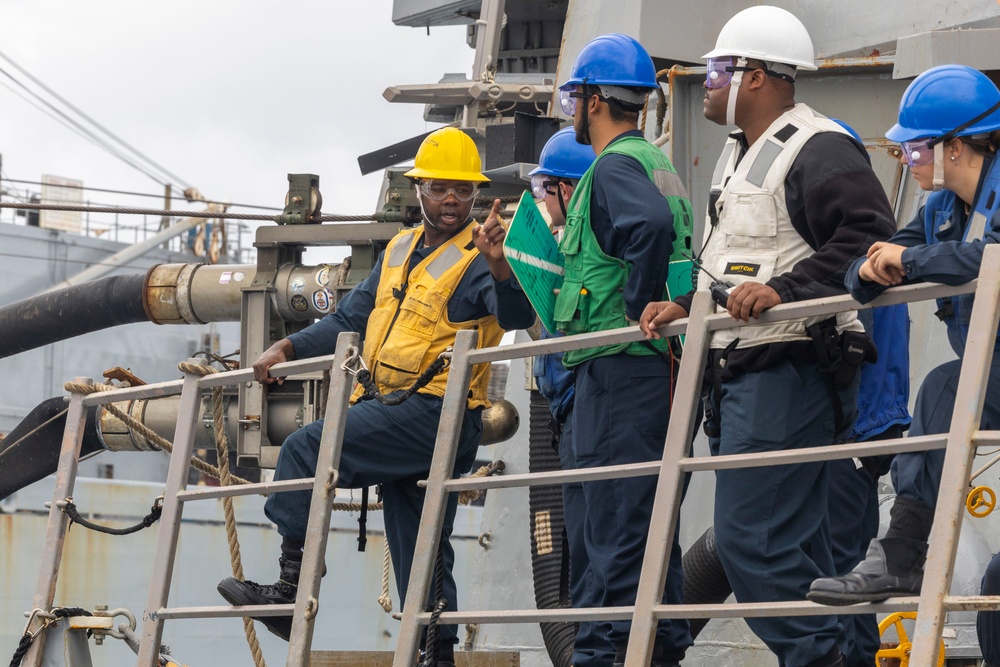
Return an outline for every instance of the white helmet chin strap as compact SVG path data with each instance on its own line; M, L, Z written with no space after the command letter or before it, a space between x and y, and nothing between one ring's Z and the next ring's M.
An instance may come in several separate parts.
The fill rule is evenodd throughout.
M944 161L943 141L935 144L933 148L934 154L933 185L933 190L936 191L943 189L944 183L943 173Z
M742 80L743 72L742 68L746 66L747 62L746 58L740 57L735 64L738 69L733 74L730 84L730 89L727 107L726 120L727 125L736 125L735 114L735 109L737 97Z

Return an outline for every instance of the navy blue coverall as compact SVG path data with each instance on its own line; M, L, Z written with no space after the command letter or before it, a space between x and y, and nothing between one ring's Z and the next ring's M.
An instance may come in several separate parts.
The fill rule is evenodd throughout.
M575 408L572 415L573 445L576 466L583 468L661 460L669 417L673 365L656 356L618 354L588 359L575 367ZM667 202L638 161L626 155L607 154L596 162L590 205L590 222L597 241L605 255L628 261L632 268L623 293L627 317L637 322L647 303L662 298L668 275L668 262L675 234L673 217ZM656 477L644 477L586 482L583 487L587 515L585 543L594 574L598 607L634 605L656 486ZM674 619L659 622L654 650L665 660L681 660L691 641L688 621ZM678 533L675 532L663 602L681 604L683 581ZM606 639L622 649L628 642L631 621L612 621ZM615 137L642 136L637 129Z
M359 488L382 484L385 528L401 603L405 598L425 492L416 482L426 478L431 463L442 403L441 397L418 393L397 406L388 407L375 400L359 402L348 409L337 485L342 488ZM473 260L448 302L448 317L455 323L495 315L503 328L525 329L534 323L535 313L514 279L497 282L491 276L486 260L481 256ZM298 359L333 353L339 332L351 331L364 333L374 303L382 265L381 254L370 275L339 302L337 310L300 332L289 336ZM291 434L282 445L275 471L275 481L314 476L323 422L318 420ZM304 542L311 491L272 493L265 504L265 513L288 543ZM470 470L474 462L482 430L481 409L466 410L453 474L457 476ZM452 573L455 552L447 539L451 535L458 497L450 493L443 530L445 578L444 591L450 612L457 609L456 587ZM441 626L440 641L445 644L457 644L456 626ZM410 270L435 249L421 246L412 253Z

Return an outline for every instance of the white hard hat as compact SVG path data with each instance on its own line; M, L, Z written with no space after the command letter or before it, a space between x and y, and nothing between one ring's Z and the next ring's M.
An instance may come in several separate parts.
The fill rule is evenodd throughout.
M730 19L720 31L715 48L702 57L706 59L728 56L751 58L774 63L783 63L804 70L817 70L814 60L815 54L812 41L805 27L797 17L782 8L764 5L759 5L742 10Z

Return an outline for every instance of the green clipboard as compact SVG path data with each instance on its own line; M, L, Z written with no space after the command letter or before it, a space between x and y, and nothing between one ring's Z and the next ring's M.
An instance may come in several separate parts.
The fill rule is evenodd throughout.
M525 191L507 231L503 248L507 260L515 276L546 329L551 332L557 331L553 317L556 295L563 282L564 259L546 222L529 191Z

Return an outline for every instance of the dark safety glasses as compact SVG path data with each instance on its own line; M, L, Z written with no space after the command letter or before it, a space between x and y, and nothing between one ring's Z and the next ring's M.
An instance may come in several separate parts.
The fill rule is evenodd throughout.
M435 201L443 201L449 194L453 194L458 201L463 202L467 202L473 199L477 195L478 189L475 183L469 182L442 181L433 180L422 181L419 186L421 194Z

